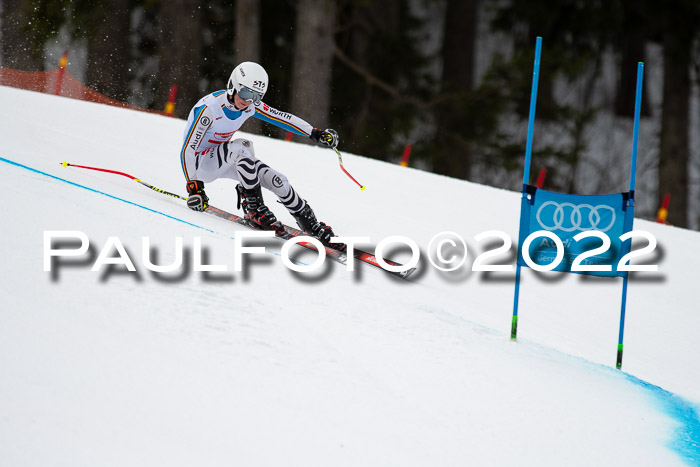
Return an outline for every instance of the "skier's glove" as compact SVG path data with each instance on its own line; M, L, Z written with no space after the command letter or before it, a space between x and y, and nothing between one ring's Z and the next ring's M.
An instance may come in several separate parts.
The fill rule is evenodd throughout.
M339 142L339 138L338 134L335 130L331 129L322 130L314 128L311 133L310 138L314 141L321 144L325 145L331 148L336 148Z
M187 182L187 189L189 196L187 200L187 204L190 209L197 211L205 211L208 207L208 203L209 199L204 191L204 183L200 181L196 180L191 181Z

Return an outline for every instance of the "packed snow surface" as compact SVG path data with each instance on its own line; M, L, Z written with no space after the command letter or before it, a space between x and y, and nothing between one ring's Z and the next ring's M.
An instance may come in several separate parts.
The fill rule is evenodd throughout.
M514 264L521 194L423 172L344 153L344 166L368 188L363 192L340 171L336 155L328 149L241 133L253 142L257 157L284 173L321 218L344 236L370 237L369 250L391 235L409 237L421 248L419 269L410 282L358 263L354 272L329 260L313 273L293 272L281 261L281 241L246 239L246 228L186 208L181 200L161 194L123 176L60 165L62 161L124 172L161 189L185 195L179 153L185 121L0 86L0 173L4 182L1 231L4 272L0 287L0 458L5 466L302 465L334 466L593 465L700 465L700 392L699 233L637 220L634 228L652 232L659 244L645 262L659 264L658 272L635 273L629 281L623 369L614 369L620 317L621 280L523 270L517 342L509 340L515 272L472 272L475 256L503 243L495 238L476 242L478 233L498 229L514 240L510 251L489 259L489 264ZM447 230L461 236L468 246L468 260L454 272L441 272L427 260L431 238ZM205 187L213 205L237 213L233 181L216 181ZM90 245L80 256L54 258L45 272L47 249L77 250L83 234ZM236 271L236 243L265 250L248 256L240 271ZM292 255L299 266L313 264L316 255L293 246ZM410 248L387 248L386 256L406 263L411 257ZM173 272L151 272L146 264L175 265L181 250L184 263ZM285 223L294 222L268 191L266 201ZM63 231L67 237L46 243L51 231ZM194 271L198 263L219 271Z

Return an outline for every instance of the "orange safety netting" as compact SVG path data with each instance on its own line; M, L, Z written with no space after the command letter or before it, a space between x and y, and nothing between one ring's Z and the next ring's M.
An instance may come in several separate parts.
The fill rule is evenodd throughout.
M29 72L0 67L0 85L13 87L33 91L59 95L65 97L110 105L125 108L165 115L169 115L165 112L145 109L129 105L123 102L112 99L82 84L65 69L57 69L46 71Z

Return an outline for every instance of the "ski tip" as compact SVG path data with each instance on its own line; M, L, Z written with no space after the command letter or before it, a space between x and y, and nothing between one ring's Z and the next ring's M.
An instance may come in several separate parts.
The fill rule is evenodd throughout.
M60 164L64 167L68 167L66 166L71 165L66 161L64 161Z
M400 277L405 280L408 280L409 276L418 268L414 267L412 268L411 268L406 271L396 274Z

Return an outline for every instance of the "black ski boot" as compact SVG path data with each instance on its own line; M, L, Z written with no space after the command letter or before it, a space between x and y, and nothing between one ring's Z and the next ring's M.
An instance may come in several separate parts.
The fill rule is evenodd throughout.
M314 237L320 240L322 244L339 251L345 251L347 245L331 243L330 239L335 236L332 228L324 223L317 220L313 210L307 202L305 207L297 213L292 214L301 230Z
M264 203L262 195L262 191L260 185L251 189L246 189L240 184L235 187L239 195L238 204L238 210L242 207L245 214L244 217L250 223L262 229L279 231L283 230L282 224L277 221L276 217Z

